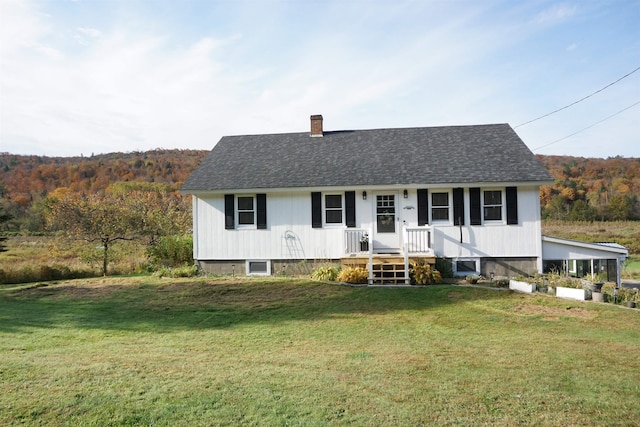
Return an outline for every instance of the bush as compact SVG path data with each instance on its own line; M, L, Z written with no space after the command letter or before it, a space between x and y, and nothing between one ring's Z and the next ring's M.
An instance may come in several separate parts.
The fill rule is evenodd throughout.
M441 277L446 278L453 278L454 276L452 260L447 258L436 258L435 265L435 269L440 273Z
M580 289L584 288L583 281L580 279L565 276L559 273L549 273L546 277L548 281L548 286L553 287L562 287Z
M340 273L340 268L336 266L332 265L327 265L316 268L311 274L311 278L316 280L329 281L335 281Z
M432 269L428 263L417 263L413 262L415 263L411 263L409 274L411 280L411 284L418 285L426 285L440 283L442 282L442 277L440 272L436 269Z
M160 266L165 267L172 267L181 266L193 262L193 238L191 234L187 235L163 236L154 244L147 248L147 255L150 259L152 269Z
M363 268L357 267L347 267L340 272L337 278L337 280L341 282L357 284L360 283L368 283L369 274L368 270Z
M174 268L168 267L164 267L159 269L153 273L154 276L162 278L163 277L175 278L194 277L198 274L198 269L196 265L190 266L185 266Z

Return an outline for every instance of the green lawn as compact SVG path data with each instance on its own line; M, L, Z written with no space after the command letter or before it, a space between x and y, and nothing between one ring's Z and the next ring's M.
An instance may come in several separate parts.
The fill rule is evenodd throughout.
M526 295L467 287L445 286L394 289L349 287L290 279L275 280L215 279L167 280L141 277L81 280L39 287L0 285L0 425L208 425L401 425L493 425L498 426L531 425L567 426L640 425L640 311L603 304L571 302L543 295Z

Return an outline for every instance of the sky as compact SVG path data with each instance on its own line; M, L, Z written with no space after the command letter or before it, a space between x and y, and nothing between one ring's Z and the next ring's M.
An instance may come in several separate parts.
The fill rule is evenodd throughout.
M178 148L210 150L223 135L309 132L309 116L322 113L325 130L366 129L509 123L535 154L593 157L640 157L640 0L515 1L469 0L246 0L0 0L0 152L53 156L72 156ZM559 109L547 117L523 124Z

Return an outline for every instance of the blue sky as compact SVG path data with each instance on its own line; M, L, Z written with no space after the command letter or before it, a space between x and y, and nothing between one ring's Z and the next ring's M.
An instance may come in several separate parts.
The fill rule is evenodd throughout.
M500 123L510 123L534 153L602 157L640 157L640 70L576 105L526 125L516 126L588 96L640 67L640 1L494 1L256 0L251 1L127 0L58 0L40 1L0 0L0 152L57 156L87 155L119 151L141 151L158 148L211 149L223 135L299 132L308 131L310 114L323 114L325 130L362 129Z

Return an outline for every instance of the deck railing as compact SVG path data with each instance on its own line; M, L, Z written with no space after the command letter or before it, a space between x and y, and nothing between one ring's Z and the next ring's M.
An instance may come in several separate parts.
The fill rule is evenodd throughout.
M403 227L403 231L404 245L407 253L431 253L431 237L432 231L431 227Z
M345 230L345 253L348 254L364 253L368 253L370 249L370 234L369 230L365 229L350 228L350 229Z

